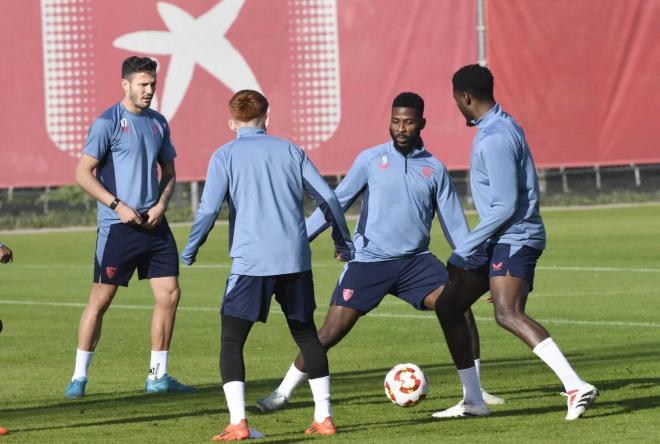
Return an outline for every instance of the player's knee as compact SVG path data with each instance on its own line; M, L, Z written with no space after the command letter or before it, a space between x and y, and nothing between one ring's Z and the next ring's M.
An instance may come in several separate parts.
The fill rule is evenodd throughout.
M513 331L518 323L519 317L515 311L509 309L503 308L499 308L495 310L495 319L497 324L502 327L508 330Z
M316 331L315 327L311 327L303 330L292 330L292 334L295 341L299 346L306 344L319 345L319 338Z
M440 321L449 321L457 319L459 317L463 317L463 312L457 307L450 287L446 286L444 291L438 296L435 302L434 309L437 316Z
M90 296L86 309L90 313L102 316L106 312L110 305L113 299L116 289L113 291L108 291L104 288L98 288L94 287Z
M330 324L325 324L318 333L318 338L325 351L337 344L342 338L344 334L344 329L339 325L335 323Z
M83 313L81 318L102 318L107 310L108 306L101 306L90 304L88 304Z
M111 298L91 298L87 305L85 309L85 314L89 316L99 317L103 317L103 316L110 306Z
M243 319L235 318L230 316L222 315L221 341L222 345L227 344L231 346L238 343L242 347L246 340L253 323L254 322Z
M180 288L177 286L166 290L160 291L157 297L157 304L162 307L168 309L175 309L178 305L180 298L181 293Z
M472 310L468 310L464 313L464 317L466 321L466 322L471 329L476 327L476 323L473 315L471 311Z

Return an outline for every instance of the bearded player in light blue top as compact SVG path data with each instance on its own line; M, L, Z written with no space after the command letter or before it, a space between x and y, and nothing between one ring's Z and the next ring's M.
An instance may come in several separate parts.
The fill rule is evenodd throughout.
M425 126L423 98L414 93L407 92L397 95L392 104L390 126L390 141L365 150L359 154L352 167L335 191L344 211L362 194L361 213L354 235L356 250L355 259L346 266L336 285L324 323L319 332L319 338L324 347L329 348L340 342L350 331L361 316L376 308L387 294L393 294L419 310L433 310L438 296L450 285L445 267L429 250L430 232L433 218L437 214L447 241L452 248L468 236L469 230L461 205L446 168L440 161L427 151L421 138L421 131ZM296 386L306 379L304 356L298 355L279 387L268 396L257 401L257 407L264 412L271 412L284 408L291 397ZM317 210L307 221L307 229L310 239L315 239L326 227L321 211ZM471 311L467 309L466 318L472 328L474 353L476 358L472 365L479 365L479 349L478 334ZM483 391L483 397L490 403L504 403L502 399Z
M191 392L191 388L180 383L168 375L168 354L179 298L177 247L164 215L175 186L175 173L174 160L176 153L170 139L170 131L166 118L149 108L156 86L156 62L150 59L132 56L122 63L123 100L105 111L91 126L86 144L76 170L76 182L88 193L98 201L98 232L92 290L88 303L81 316L78 333L78 346L74 373L64 395L69 398L78 398L84 395L87 382L87 370L100 337L103 318L113 299L119 286L127 286L136 268L140 279L149 278L155 301L151 327L151 364L145 387L147 393L170 392ZM159 164L162 172L159 183L158 172Z
M267 99L257 91L245 90L236 93L228 103L231 116L229 123L237 138L218 149L211 157L201 202L193 223L189 240L180 258L188 266L194 262L199 248L205 241L225 200L229 207L229 240L232 265L222 304L220 371L230 416L229 423L223 432L212 439L219 441L247 439L250 435L246 415L244 390L245 378L243 347L255 321L266 322L273 293L284 312L291 334L309 363L310 371L309 381L315 404L314 419L305 434L336 434L330 406L330 385L327 355L319 342L313 317L315 303L311 267L311 251L305 227L303 208L304 193L308 192L322 209L325 221L331 225L337 260L348 261L353 257L354 249L344 217L336 197L303 150L291 142L265 133L269 120Z
M468 236L459 241L449 259L448 267L455 291L441 294L436 307L446 340L464 387L464 399L454 407L432 414L437 418L449 418L466 416L483 416L490 413L479 397L477 377L469 344L469 331L462 313L483 294L490 290L497 323L523 340L556 374L564 385L568 409L566 420L578 419L599 394L597 388L583 381L575 372L543 326L525 314L525 307L528 295L532 290L536 263L546 245L546 236L539 205L539 184L532 156L523 131L516 121L495 102L493 91L494 81L491 72L487 68L477 65L467 65L453 75L453 96L468 125L479 128L472 143L470 177L472 194L479 216L479 223Z

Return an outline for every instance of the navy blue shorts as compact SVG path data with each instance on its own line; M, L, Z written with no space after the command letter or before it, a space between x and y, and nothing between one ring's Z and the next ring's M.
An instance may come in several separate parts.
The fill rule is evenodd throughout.
M316 307L314 293L313 277L311 271L271 276L253 276L230 274L228 278L224 297L221 309L222 314L252 321L266 322L270 308L271 300L274 293L276 300L280 305L283 312L288 319L296 320L302 322L307 322L313 319L313 314Z
M368 312L377 307L382 300L387 294L391 294L407 302L419 310L424 310L424 299L434 290L447 283L448 279L447 271L443 263L430 253L401 259L377 262L349 262L340 277L333 293L330 304L349 307L364 313Z
M118 223L105 227L100 227L98 231L93 282L98 283L126 286L137 267L139 279L178 276L179 272L177 245L165 218L160 225L152 230L148 230L134 225Z
M533 288L534 275L537 262L542 253L542 250L525 246L514 246L507 244L492 244L484 243L479 248L468 260L467 265L468 269L487 277L506 276L508 272L511 276L523 279L529 283L531 292Z

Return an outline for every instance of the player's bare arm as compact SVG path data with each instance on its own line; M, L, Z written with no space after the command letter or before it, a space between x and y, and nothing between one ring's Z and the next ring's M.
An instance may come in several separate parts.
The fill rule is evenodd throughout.
M86 154L83 154L76 168L75 175L76 183L82 188L91 196L105 205L110 207L117 197L111 193L98 181L93 172L99 164L99 160ZM119 216L122 223L129 223L137 225L142 225L142 220L137 211L124 203L120 201L114 210Z
M160 197L156 205L147 211L148 218L144 225L147 229L153 229L159 225L167 209L170 200L174 191L176 180L175 164L173 160L162 164L161 163Z

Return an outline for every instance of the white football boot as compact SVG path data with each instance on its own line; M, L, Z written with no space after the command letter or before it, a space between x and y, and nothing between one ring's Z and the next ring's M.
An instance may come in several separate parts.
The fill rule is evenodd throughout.
M269 395L256 401L256 406L261 412L265 413L269 413L277 411L287 407L288 401L284 394L274 391Z
M465 404L462 399L458 404L446 410L433 413L431 417L440 419L447 418L454 418L478 416L489 416L491 413L486 404L477 405Z
M568 411L565 419L571 421L580 418L584 413L587 407L591 405L599 394L598 389L590 384L586 383L578 389L561 394L567 397L567 405Z

